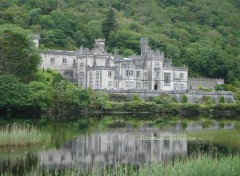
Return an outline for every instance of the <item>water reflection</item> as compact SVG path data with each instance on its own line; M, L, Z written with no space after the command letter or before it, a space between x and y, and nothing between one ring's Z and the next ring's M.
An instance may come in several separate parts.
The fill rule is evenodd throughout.
M27 153L23 156L11 156L13 157L8 156L4 157L5 156L1 155L0 164L0 175L23 175L26 173L31 172L31 170L37 166L38 162L38 156L30 152L31 153ZM7 151L10 153L11 153L11 151ZM9 153L5 153L7 154Z
M180 135L175 130L167 131L161 131L157 128L143 127L139 129L132 129L130 128L126 129L112 130L105 132L97 133L93 133L88 135L80 136L76 138L71 141L65 143L63 147L60 148L42 152L39 155L40 160L39 165L43 167L47 167L49 168L59 166L57 167L68 166L74 164L82 165L89 168L95 165L103 165L115 163L119 163L142 164L152 162L158 162L156 163L166 162L177 156L182 156L186 155L187 151L187 137Z
M153 124L144 125L137 129L135 129L129 126L125 128L117 129L113 129L106 131L95 131L90 134L81 135L61 145L61 141L66 139L67 133L70 129L60 128L57 126L56 131L52 132L55 137L53 144L57 144L57 149L46 149L40 146L33 150L33 146L17 150L0 150L0 175L5 172L13 173L13 175L18 175L27 171L31 173L32 169L53 168L74 166L91 169L94 165L103 166L116 163L127 163L135 165L140 165L151 162L164 163L170 161L176 157L183 157L187 155L191 155L199 151L209 153L209 151L217 153L233 154L239 152L239 130L232 130L237 123L239 127L240 122L226 121L216 121L212 120L204 121L192 121L188 122L184 121L180 122L173 121L168 123L162 120L160 120ZM192 134L198 140L189 141ZM215 140L204 140L209 138ZM183 135L184 132L189 136ZM161 129L157 128L156 126L161 127ZM220 138L215 137L220 135ZM215 149L213 150L213 145Z

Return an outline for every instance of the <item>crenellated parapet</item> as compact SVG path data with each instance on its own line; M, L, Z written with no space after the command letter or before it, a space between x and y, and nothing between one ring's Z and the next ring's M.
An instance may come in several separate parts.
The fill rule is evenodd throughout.
M164 53L159 51L152 50L148 50L147 53L147 59L155 58L164 59Z
M115 70L115 67L113 66L99 66L93 67L88 65L87 68L89 70Z
M47 51L43 51L40 53L44 54L59 55L73 56L77 56L78 55L76 51L72 51L60 50L49 50Z
M188 68L185 66L181 67L177 67L176 66L172 67L174 71L188 71Z
M197 78L189 77L189 81L201 82L199 81L204 82L218 82L224 84L224 79L218 78L220 79L216 78L203 78L201 77Z

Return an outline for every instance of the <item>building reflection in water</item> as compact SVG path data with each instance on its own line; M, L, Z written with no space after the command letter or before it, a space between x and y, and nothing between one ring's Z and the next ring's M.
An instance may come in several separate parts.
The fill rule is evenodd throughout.
M153 162L158 163L166 162L170 160L174 157L179 157L187 155L187 138L179 134L176 130L162 131L156 128L143 127L139 129L121 129L98 133L91 133L93 134L78 137L69 142L65 143L63 147L57 149L41 152L39 155L40 161L39 163L41 167L49 167L47 168L56 167L79 165L90 168L95 165L103 165L117 163L142 164Z

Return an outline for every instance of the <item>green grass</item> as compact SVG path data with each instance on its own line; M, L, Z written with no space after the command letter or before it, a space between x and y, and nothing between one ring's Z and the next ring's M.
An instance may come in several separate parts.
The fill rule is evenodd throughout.
M100 176L98 175L107 176L163 176L195 176L226 176L224 175L233 176L239 176L240 172L240 156L233 156L229 155L224 157L217 158L213 158L209 156L190 157L184 160L178 160L173 163L168 164L164 167L163 165L155 164L146 164L142 166L138 167L129 164L125 165L114 165L108 166L103 169L99 169L98 167L93 168L92 173L87 173L82 169L78 167L74 167L62 170L58 169L40 171L40 172L35 175L44 176L59 176L57 175L66 176L79 176L77 175L86 176ZM10 174L4 174L7 175L12 175Z
M6 125L5 127L1 127L0 130L0 147L15 146L19 146L30 145L34 144L45 143L50 142L51 137L50 134L44 131L42 131L38 129L32 125L24 124L25 125L17 124L12 124L10 125Z
M200 139L204 141L208 141L214 144L219 144L234 148L239 148L240 144L240 130L206 130L204 131L198 131L190 133L188 133L188 136L194 138Z
M167 176L214 176L226 176L224 175L233 176L239 176L240 172L240 155L236 156L228 155L230 156L213 157L205 155L201 155L196 157L188 157L187 159L179 160L174 161L176 162L166 164L165 166L162 164L157 164L153 163L151 164L147 164L138 167L130 164L104 166L106 167L99 169L96 165L89 174L86 170L82 169L78 166L69 168L61 170L61 169L56 169L47 170L49 169L41 170L34 170L30 173L26 173L23 175L31 175L33 174L39 176L70 176L68 175L75 176L79 175L84 176L100 176L98 175L107 176ZM1 173L4 175L12 176L12 173Z

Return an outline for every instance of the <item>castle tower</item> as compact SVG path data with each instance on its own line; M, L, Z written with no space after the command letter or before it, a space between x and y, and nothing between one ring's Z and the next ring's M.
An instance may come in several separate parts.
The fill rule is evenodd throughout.
M95 39L95 43L94 47L98 47L99 49L103 49L104 51L105 45L105 39Z
M148 39L146 38L142 38L140 39L141 49L141 56L146 56L147 55L148 47Z

